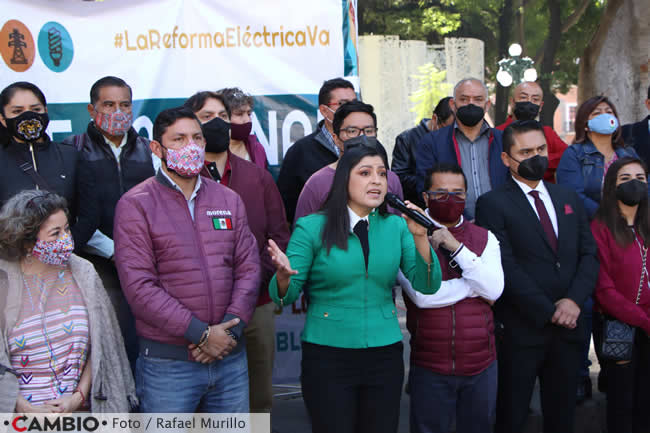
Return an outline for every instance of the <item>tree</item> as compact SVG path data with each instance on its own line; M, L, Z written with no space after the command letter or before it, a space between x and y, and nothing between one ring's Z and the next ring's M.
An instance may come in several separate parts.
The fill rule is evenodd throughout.
M585 47L580 63L579 80L580 85L578 94L581 102L585 100L587 96L595 95L597 91L595 83L596 83L595 75L597 72L596 63L606 40L607 36L619 9L623 4L625 0L609 0L606 8L601 18L599 26L593 37Z
M559 101L553 96L555 91L567 91L570 86L578 82L578 60L582 54L582 50L595 32L604 7L604 0L360 0L359 6L361 34L397 34L402 39L416 39L425 40L429 43L441 43L445 37L471 37L484 40L485 48L486 80L491 83L496 83L497 61L506 55L508 47L512 42L519 42L524 48L524 54L535 58L540 83L545 91L545 103L541 120L546 124L552 124L552 118ZM495 119L499 124L505 119L508 103L508 90L496 85Z

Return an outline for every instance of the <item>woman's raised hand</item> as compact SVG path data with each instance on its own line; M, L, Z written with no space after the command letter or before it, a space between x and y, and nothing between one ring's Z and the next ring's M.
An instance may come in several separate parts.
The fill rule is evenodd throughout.
M276 268L276 279L278 288L286 290L289 284L292 275L298 274L298 271L292 269L288 258L271 238L269 239L267 248L273 263Z

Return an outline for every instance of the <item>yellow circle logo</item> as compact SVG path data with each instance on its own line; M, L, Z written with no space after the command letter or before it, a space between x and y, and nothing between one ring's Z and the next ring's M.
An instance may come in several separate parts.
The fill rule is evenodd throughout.
M17 72L23 72L27 70L32 66L35 56L35 44L31 33L27 27L21 22L16 20L9 20L4 25L0 31L0 53L3 59L9 68Z

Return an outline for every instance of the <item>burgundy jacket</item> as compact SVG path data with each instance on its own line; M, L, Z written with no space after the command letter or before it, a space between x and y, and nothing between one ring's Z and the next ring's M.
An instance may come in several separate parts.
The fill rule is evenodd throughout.
M251 162L257 166L263 169L268 169L268 162L266 153L264 148L255 135L251 133L248 137L244 144L247 151L251 159Z
M251 319L257 299L261 275L258 249L254 237L249 228L243 202L235 192L209 179L203 179L196 197L193 222L185 198L159 171L157 175L139 184L124 194L117 204L114 231L116 265L124 293L135 317L137 334L143 338L172 345L185 346L190 342L197 343L207 325L217 324L236 316L243 321L232 332L241 332L245 323Z
M276 269L273 264L267 249L268 239L273 239L280 249L286 250L290 236L283 202L278 189L270 173L248 161L229 153L230 174L227 187L239 194L244 203L250 228L257 241L262 268L262 278L257 306L271 302L268 292L268 285ZM200 174L205 177L212 178L208 170L204 169Z
M439 308L419 308L405 295L404 300L407 306L407 327L411 335L411 363L418 366L429 369L439 374L461 376L469 376L482 373L496 358L493 314L490 305L480 298L467 298L450 306ZM485 248L488 238L488 231L467 221L459 226L449 229L456 239L480 257ZM442 271L443 281L461 277L457 270L449 265L449 257L439 248L436 252Z
M650 335L650 294L647 274L644 279L644 283L638 305L636 303L642 271L642 256L638 243L634 242L627 246L621 246L604 223L596 219L591 224L592 232L598 248L598 254L600 265L597 284L595 290L595 310L603 312L630 325L641 328L646 334ZM646 273L650 267L650 257L646 256ZM643 241L639 239L640 244L643 245Z

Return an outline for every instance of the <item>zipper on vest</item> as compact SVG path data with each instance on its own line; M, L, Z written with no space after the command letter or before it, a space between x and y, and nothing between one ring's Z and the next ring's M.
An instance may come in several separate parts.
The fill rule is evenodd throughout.
M427 288L430 288L431 286L431 263L427 264ZM432 258L433 260L433 257Z
M33 167L35 172L38 172L37 164L36 163L34 151L32 142L31 144L30 142L29 147L32 159ZM38 185L39 184L35 184L35 188L38 190L40 189Z
M451 342L452 352L452 375L455 371L455 339L456 331L455 310L454 305L451 306L452 320L452 338Z

